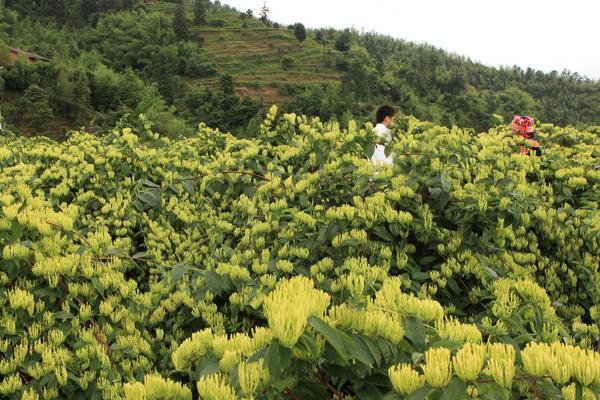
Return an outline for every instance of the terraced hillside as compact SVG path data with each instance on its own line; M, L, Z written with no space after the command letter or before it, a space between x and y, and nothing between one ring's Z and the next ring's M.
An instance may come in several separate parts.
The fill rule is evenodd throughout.
M190 24L190 35L195 39L203 42L203 48L209 61L214 61L218 75L225 73L231 75L235 81L238 94L255 98L262 98L268 102L279 102L285 99L285 90L280 90L287 84L325 83L340 79L340 73L335 67L336 50L330 46L317 43L310 34L305 41L301 42L296 39L292 29L267 27L255 18L243 18L239 12L225 6L208 8L206 22L202 27ZM174 14L176 5L172 3L158 1L148 3L148 9L155 12L161 12L170 18ZM216 76L187 81L192 85L215 86L220 78ZM193 1L188 1L186 5L187 18L193 21ZM285 56L291 59L291 66L286 69L282 62Z

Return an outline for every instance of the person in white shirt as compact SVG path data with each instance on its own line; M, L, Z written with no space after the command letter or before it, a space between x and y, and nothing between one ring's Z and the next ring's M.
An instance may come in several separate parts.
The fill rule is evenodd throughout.
M376 144L374 153L371 160L375 166L388 164L389 165L393 164L393 155L385 156L385 146L390 145L393 138L391 129L389 129L393 121L396 112L392 106L383 105L376 111L376 121L377 123L374 129L376 136L385 144Z

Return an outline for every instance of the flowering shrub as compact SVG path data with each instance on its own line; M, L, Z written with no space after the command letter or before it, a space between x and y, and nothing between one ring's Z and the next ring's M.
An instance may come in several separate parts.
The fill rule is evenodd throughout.
M101 137L77 131L61 144L44 138L0 137L0 355L0 397L12 399L88 398L93 399L327 399L426 399L591 398L600 392L599 324L600 284L600 138L597 127L584 131L542 125L538 131L545 157L517 155L509 127L500 127L479 135L407 119L393 142L396 164L375 170L368 157L375 139L370 129L288 114L279 118L273 107L253 140L240 140L201 125L194 136L173 140L155 134L146 120L144 132L121 127Z

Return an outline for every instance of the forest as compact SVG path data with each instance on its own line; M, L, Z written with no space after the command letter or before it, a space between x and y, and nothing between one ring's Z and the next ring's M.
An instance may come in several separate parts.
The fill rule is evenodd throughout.
M352 119L363 122L372 120L374 108L383 103L393 104L401 113L450 127L454 125L483 131L518 114L528 114L548 123L578 126L597 123L600 112L600 83L569 71L547 73L516 67L493 68L428 45L421 45L372 33L329 29L307 30L301 22L287 27L269 20L268 14L254 16L252 10L240 11L216 1L208 1L70 0L49 1L1 0L0 5L0 91L3 116L12 130L29 135L42 132L60 137L69 130L84 127L94 132L106 130L123 118L136 122L138 114L145 113L161 133L173 135L192 132L200 121L246 138L256 130L265 112L273 102L283 110L347 122ZM44 57L50 61L32 61L26 57L10 58L10 48ZM248 42L248 59L240 50L253 34L270 52L260 53L255 42ZM236 48L225 57L218 57L222 47L228 39ZM270 59L261 65L260 58Z

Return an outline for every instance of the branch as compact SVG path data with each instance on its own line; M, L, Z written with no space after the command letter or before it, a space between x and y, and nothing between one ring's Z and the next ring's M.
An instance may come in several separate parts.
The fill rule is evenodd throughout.
M29 384L29 380L27 379L25 374L20 370L18 370L20 376L23 381L24 384L27 385Z
M46 221L50 226L61 229L74 234L78 237L84 242L91 248L92 247L85 237L83 235L76 231L72 230L68 230L59 225L53 223L48 221Z
M113 258L117 258L122 260L139 261L152 262L156 262L153 260L141 258L135 258L128 256L113 256L109 257L103 256L93 256L92 259L96 261L109 261L113 259ZM92 247L91 245L83 235L78 232L74 230L66 230L61 226L48 221L46 221L50 226L64 230L77 236L91 249Z
M321 371L319 369L319 373L315 373L315 375L320 383L326 386L327 388L336 398L341 399L343 398L343 394L332 385L331 384L325 377Z
M235 174L251 176L256 178L259 179L267 181L272 181L270 179L264 176L259 174L246 171L232 170L224 170L226 171L221 171L214 173L217 174ZM185 179L179 179L180 181L189 180L197 180L202 179L208 176L210 174L202 174L195 176Z
M527 376L517 376L513 378L513 381L522 381L535 379L535 377ZM478 380L474 382L477 383L484 383L482 384L489 383L493 383L496 381L493 379L481 379L483 380ZM550 376L546 375L541 378L550 378Z
M73 298L78 305L80 306L85 303L77 296L74 296ZM64 289L68 291L68 286L63 282L61 282L61 287Z
M128 256L93 256L92 259L96 261L110 261L114 258L121 259L119 260L139 261L143 261L149 263L157 263L157 261L151 259L137 258L132 257Z

